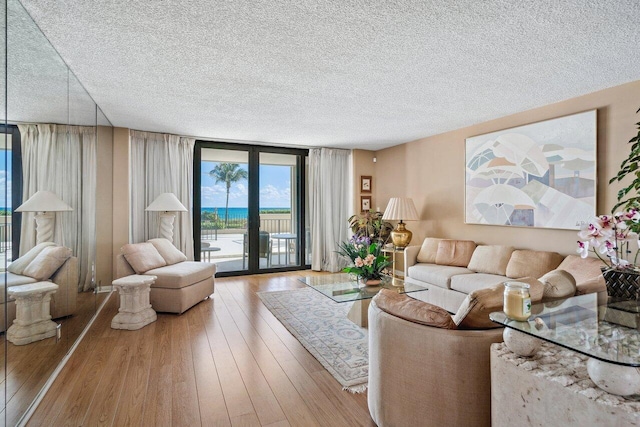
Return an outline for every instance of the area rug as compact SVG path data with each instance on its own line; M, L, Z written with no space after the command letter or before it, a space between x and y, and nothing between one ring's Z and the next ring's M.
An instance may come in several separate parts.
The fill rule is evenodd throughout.
M366 391L368 378L368 330L356 325L347 319L347 314L353 303L337 303L310 288L292 290L265 292L259 292L258 295L264 304L274 315L298 340L334 377L342 385L344 389L356 394Z

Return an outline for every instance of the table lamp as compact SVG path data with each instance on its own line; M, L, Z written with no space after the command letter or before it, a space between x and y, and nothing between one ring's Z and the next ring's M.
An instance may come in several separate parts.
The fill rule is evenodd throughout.
M420 220L413 202L411 198L391 198L386 208L382 218L384 220L398 220L400 221L391 233L391 238L395 247L404 248L409 245L412 237L412 232L405 228L404 220Z
M165 238L173 243L173 226L175 218L175 212L179 211L186 212L187 210L184 206L173 193L161 193L144 211L152 211L163 212L160 214L159 231L159 237Z
M72 211L73 209L63 201L55 194L49 191L41 190L32 195L29 199L17 208L15 212L38 212L35 216L36 226L36 243L39 244L45 242L52 242L54 237L55 217L55 212Z

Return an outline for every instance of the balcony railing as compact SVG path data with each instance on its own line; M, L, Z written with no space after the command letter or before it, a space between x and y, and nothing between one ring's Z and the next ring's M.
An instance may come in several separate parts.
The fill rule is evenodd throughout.
M201 222L201 240L218 240L218 233L229 234L236 234L240 232L244 232L247 228L247 218L243 215L236 215L230 213L226 227L224 217L217 220L211 221L206 220ZM292 223L291 214L261 214L259 226L261 231L265 231L269 233L292 233Z

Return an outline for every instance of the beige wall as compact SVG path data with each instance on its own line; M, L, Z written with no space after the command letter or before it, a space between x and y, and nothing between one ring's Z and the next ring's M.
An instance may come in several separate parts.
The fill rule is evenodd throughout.
M593 109L598 110L598 167L597 213L608 213L616 201L616 194L621 185L608 185L608 180L616 174L620 163L629 153L628 140L637 133L634 124L640 120L640 115L634 114L640 105L640 80L631 83L506 117L404 144L376 152L377 160L374 177L376 202L383 210L390 197L399 196L412 197L423 220L408 223L408 227L414 234L412 245L419 244L425 236L469 239L486 244L504 244L524 248L543 250L554 250L564 254L575 253L577 236L576 231L464 224L464 140L469 137Z
M372 186L373 191L370 193L362 193L360 190L360 176L375 176L375 164L373 160L375 156L374 152L366 150L352 150L352 169L354 186L353 187L353 213L360 213L361 209L361 196L372 196L372 208L377 208L377 200L375 196L375 191L377 183L373 179Z
M113 149L113 228L112 251L114 255L112 262L113 277L116 277L115 254L120 253L120 247L129 242L129 218L128 214L129 210L129 129L125 128L114 128Z
M96 260L95 267L98 286L110 286L113 279L112 271L113 261L113 172L113 127L98 126L97 136L98 140L96 158L97 162L96 199Z

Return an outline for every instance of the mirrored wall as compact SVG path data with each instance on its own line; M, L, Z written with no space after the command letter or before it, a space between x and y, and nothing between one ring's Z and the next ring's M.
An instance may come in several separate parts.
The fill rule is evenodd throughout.
M100 171L100 144L111 144L112 128L107 118L17 0L7 0L2 7L2 87L2 133L0 163L0 181L3 191L0 209L0 257L3 274L0 307L2 356L0 362L0 425L17 425L27 412L57 367L73 346L110 290L110 255L107 263L98 260L99 199L96 184ZM51 313L52 320L47 323L39 313Z

